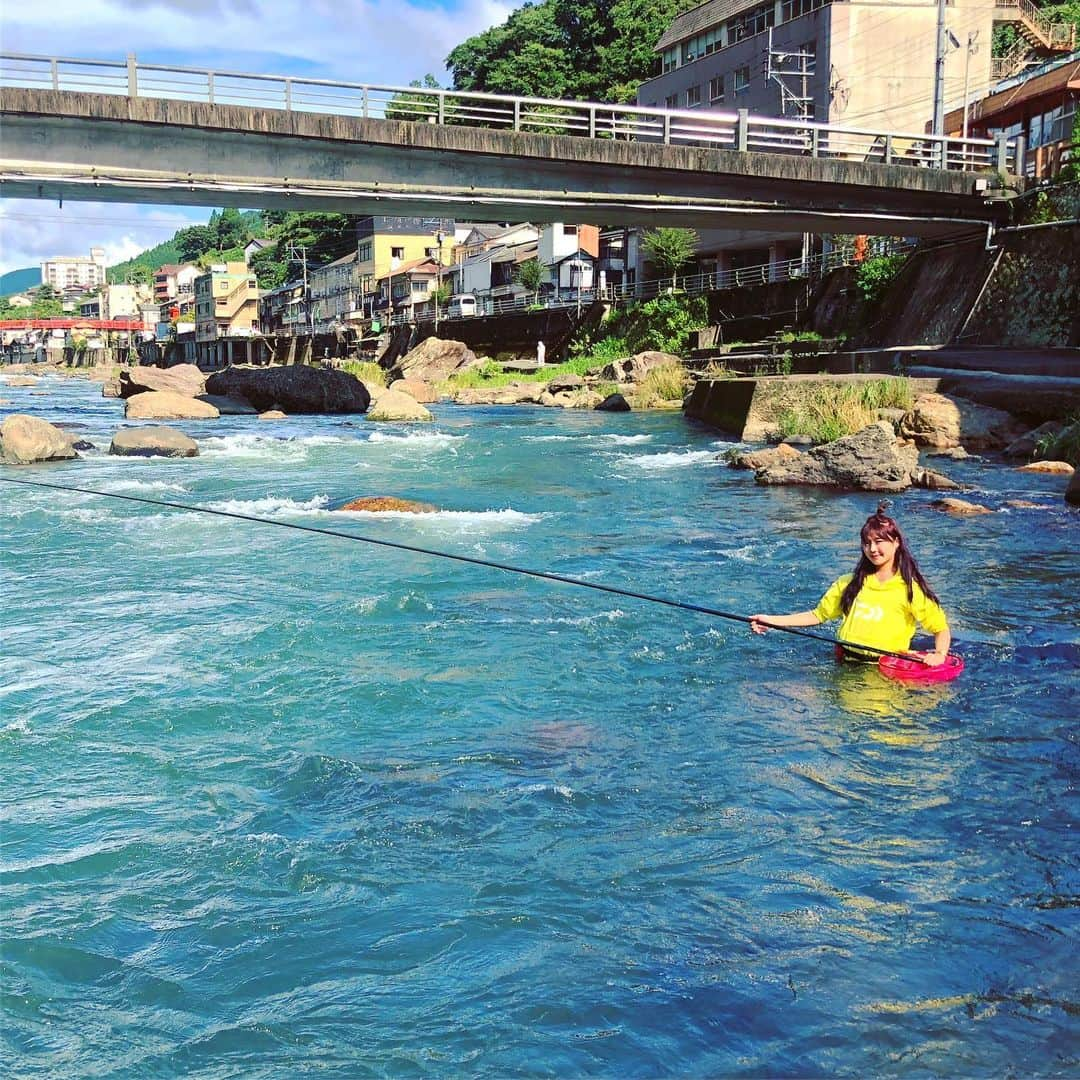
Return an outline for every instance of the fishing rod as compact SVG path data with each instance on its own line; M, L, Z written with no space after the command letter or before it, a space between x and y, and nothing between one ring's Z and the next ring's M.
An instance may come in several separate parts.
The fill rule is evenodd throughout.
M520 575L598 591L747 624L755 622L751 617L706 606L539 570L383 539L342 531L171 501L37 481L0 477L3 483L91 495L147 505L204 514L342 539L490 568ZM801 628L783 626L761 622L768 628L877 656L893 657L925 664L920 658L909 653L895 652L831 637Z

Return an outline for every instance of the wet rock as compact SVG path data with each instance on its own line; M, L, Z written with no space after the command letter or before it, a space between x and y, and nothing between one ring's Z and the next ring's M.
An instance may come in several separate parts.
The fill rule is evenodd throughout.
M924 456L931 457L947 457L954 460L965 460L972 456L960 445L955 447L940 449L927 449Z
M1003 505L1008 508L1017 509L1051 510L1050 504L1040 503L1024 499L1014 499L1005 501Z
M562 392L555 394L544 391L539 398L539 404L548 407L558 407L572 409L594 409L604 399L599 393L588 389Z
M276 408L272 408L258 414L258 420L278 420L287 419L287 414L281 410Z
M756 470L756 482L768 485L812 485L835 486L858 490L885 491L901 491L910 487L918 465L918 453L915 447L897 439L890 425L884 421L877 421L861 431L803 453Z
M173 457L198 457L198 447L195 441L176 429L163 426L148 427L123 429L115 434L110 447L109 453L114 455L148 457L154 456Z
M433 421L433 416L427 408L405 393L388 388L370 408L367 415L370 421Z
M629 403L621 393L616 392L607 396L598 404L594 407L598 411L621 412L627 412L631 411L631 407Z
M781 445L787 445L792 447L807 446L814 446L814 439L808 435L793 435L785 438L781 441Z
M1023 433L1023 425L1007 412L936 393L925 393L917 396L913 405L901 422L900 433L906 437L913 438L920 447L951 448L962 444L971 449L1000 449L1010 444Z
M217 409L220 415L255 415L258 411L245 399L209 394L199 394L197 400L210 404Z
M190 364L180 364L169 368L137 367L121 370L119 377L119 392L121 397L128 398L148 392L161 391L169 391L189 398L193 398L203 393L205 388L206 376L197 366Z
M675 355L656 351L644 351L625 359L612 362L604 366L600 373L602 378L622 383L631 382L641 382L653 368L674 364L681 364L681 358Z
M167 390L161 391L146 391L127 398L125 406L125 417L132 419L163 419L167 420L190 419L217 419L220 414L216 407L204 401Z
M37 386L39 381L36 377L26 376L8 376L4 381L5 385L12 387L33 387Z
M438 401L438 395L431 384L421 379L415 378L397 379L388 388L406 394L418 402L424 404L432 403Z
M428 383L446 380L452 373L477 365L477 358L468 346L461 342L430 337L426 339L400 359L390 371L388 379L390 383L399 379L418 379Z
M78 456L72 445L71 438L57 427L39 418L24 414L11 414L0 423L0 461L7 464L22 465L41 461L74 459Z
M1017 467L1016 471L1062 475L1072 475L1075 471L1074 466L1064 461L1039 460Z
M552 378L547 384L547 391L553 394L566 391L578 390L585 386L585 381L582 376L572 373L565 373Z
M1055 437L1063 431L1065 425L1059 422L1048 421L1029 431L1012 442L1003 451L1004 456L1012 458L1025 459L1030 459L1034 456L1037 446L1043 439Z
M546 392L544 383L525 381L492 388L464 388L454 391L453 400L459 404L507 405L516 404L539 404L541 395Z
M786 443L782 443L777 446L755 451L741 451L735 450L727 452L730 467L738 469L749 469L756 470L793 461L801 456L800 452L792 446Z
M1080 472L1075 472L1071 478L1065 493L1065 499L1069 504L1080 506Z
M940 511L960 516L968 516L994 513L986 506L955 498L948 497L935 500L930 503L931 507Z
M961 490L961 485L939 472L929 469L919 469L914 473L913 480L914 486L931 490Z
M102 387L102 397L107 398L121 398L120 385L119 380L108 380L103 382Z
M290 365L278 367L230 367L209 377L206 382L206 393L247 400L260 412L279 407L290 414L337 414L366 412L371 397L362 382L350 373L328 368L314 368L304 365Z
M389 496L359 497L337 508L340 511L429 513L436 512L438 508L431 504Z

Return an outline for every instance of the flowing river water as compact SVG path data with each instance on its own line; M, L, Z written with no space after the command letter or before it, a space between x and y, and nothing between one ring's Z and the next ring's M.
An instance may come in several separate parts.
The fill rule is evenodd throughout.
M974 459L945 466L996 514L955 520L928 509L931 493L899 495L894 510L948 612L968 670L952 685L907 689L862 666L834 664L828 646L617 597L343 540L90 496L0 484L3 1024L0 1062L7 1076L122 1077L437 1076L1075 1076L1080 1068L1076 845L1078 754L1077 514L1062 502L1063 482ZM123 408L87 382L55 379L3 390L5 409L70 423L99 448L77 461L3 471L3 475L227 509L522 565L740 612L806 609L857 557L857 533L876 496L761 487L717 459L727 442L675 415L437 406L434 425L404 427L339 416L180 423L202 446L197 460L130 459L105 454ZM436 514L338 514L335 505L373 493L434 502ZM1045 508L1007 508L1018 497Z

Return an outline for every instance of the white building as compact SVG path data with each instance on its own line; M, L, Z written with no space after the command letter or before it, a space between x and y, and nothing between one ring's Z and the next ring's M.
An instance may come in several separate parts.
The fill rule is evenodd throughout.
M40 262L42 283L50 285L59 292L74 291L85 291L106 283L105 248L95 247L90 249L90 256L59 256Z

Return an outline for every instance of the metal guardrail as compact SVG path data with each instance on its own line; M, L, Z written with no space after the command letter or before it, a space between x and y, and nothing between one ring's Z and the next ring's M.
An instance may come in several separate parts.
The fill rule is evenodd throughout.
M961 171L1023 172L1023 145L1001 136L994 140L850 128L817 122L751 115L748 111L679 110L433 89L330 81L298 77L218 71L140 63L131 55L124 61L86 60L0 52L0 86L86 92L324 114L508 130L527 133L563 135L754 152L775 153Z

